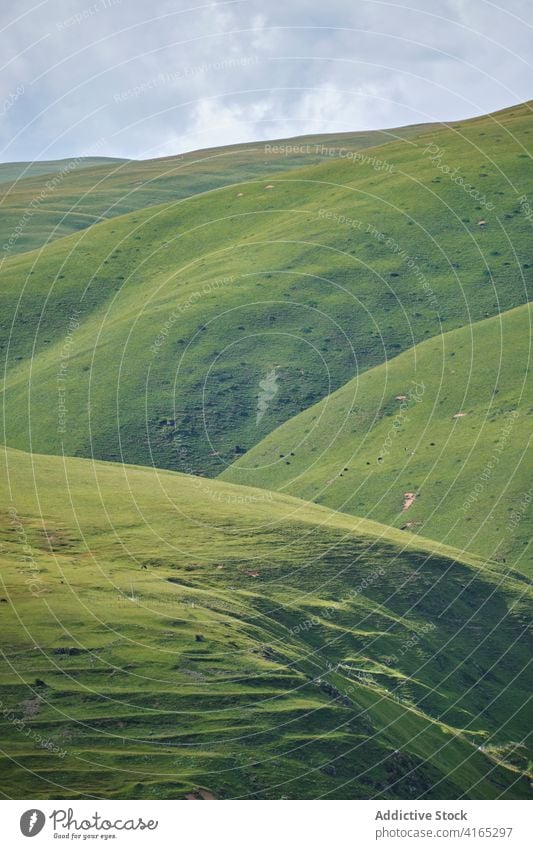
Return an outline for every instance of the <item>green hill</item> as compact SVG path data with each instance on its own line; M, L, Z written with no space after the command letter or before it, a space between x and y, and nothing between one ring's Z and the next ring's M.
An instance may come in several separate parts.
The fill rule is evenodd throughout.
M37 248L54 240L89 227L96 222L171 200L181 199L228 185L324 161L336 151L359 151L397 139L408 139L424 130L427 124L382 131L315 135L278 140L274 142L227 146L158 159L137 161L92 157L84 157L47 162L0 164L0 197L0 258Z
M3 454L2 484L0 617L3 651L1 673L2 775L15 798L180 798L208 793L221 798L524 798L527 793L527 704L526 583L519 573L456 558L453 550L285 496L166 472L77 459L29 455L7 449Z
M54 160L39 160L31 162L16 162L0 163L0 183L19 183L18 187L14 185L6 189L9 194L13 193L15 189L26 191L20 184L20 180L32 179L32 187L45 186L47 181L43 180L39 182L33 179L45 176L49 180L51 176L64 172L69 173L74 170L107 166L115 168L129 160L110 157L96 157L83 157ZM15 199L13 197L9 200L14 203Z
M274 489L418 533L517 566L533 575L529 509L533 399L531 363L531 308L527 304L496 317L436 337L353 379L334 393L280 427L221 475L228 481ZM406 493L413 493L415 500L405 509Z
M115 218L34 251L5 260L0 305L4 369L4 442L20 449L128 461L214 477L280 425L366 370L429 338L515 307L529 299L531 225L518 198L524 186L524 152L531 126L529 104L500 113L369 149L361 158L341 156L275 177L245 180L236 185ZM445 149L445 158L479 192L476 196L441 171L431 152L437 146ZM494 209L480 205L481 192Z

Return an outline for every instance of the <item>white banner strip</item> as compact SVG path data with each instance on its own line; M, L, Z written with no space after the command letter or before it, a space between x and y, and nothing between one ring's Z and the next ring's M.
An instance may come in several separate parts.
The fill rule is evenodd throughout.
M363 849L372 846L417 849L449 847L489 846L504 849L531 846L531 811L529 802L515 801L423 802L327 801L235 801L219 802L203 808L180 801L1 801L0 808L2 827L2 844L7 847L32 846L36 848L77 844L102 846L204 849L274 849L344 847Z

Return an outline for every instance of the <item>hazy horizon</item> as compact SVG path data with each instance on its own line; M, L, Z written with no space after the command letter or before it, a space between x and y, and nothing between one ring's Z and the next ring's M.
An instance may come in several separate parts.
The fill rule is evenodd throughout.
M315 136L334 135L336 130L325 130L320 133L307 133L296 136L273 136L266 139L260 139L244 142L232 142L222 145L215 144L210 147L197 147L180 151L175 154L166 154L165 157L171 158L202 151L224 147L260 144L270 141L274 142L295 138L307 138ZM87 158L123 161L138 161L149 160L156 157L130 157L118 154L108 154L104 151L92 155L88 153ZM366 127L355 130L338 131L339 136L343 133L354 134L361 132L384 131L398 129L409 125L396 125L395 127L387 126L370 128ZM483 116L488 113L481 112L458 119L454 117L440 119L432 123L452 124L459 120L468 120ZM69 155L55 158L30 160L36 162L55 162L76 158ZM528 101L522 101L508 104L495 112L519 106ZM0 164L11 164L24 163L29 160L1 160Z

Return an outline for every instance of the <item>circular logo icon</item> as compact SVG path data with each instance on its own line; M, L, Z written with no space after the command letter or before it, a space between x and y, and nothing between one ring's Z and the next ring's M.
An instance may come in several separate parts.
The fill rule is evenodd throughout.
M22 814L20 821L20 828L23 835L27 837L33 837L40 833L45 824L46 818L44 813L37 809L31 809Z

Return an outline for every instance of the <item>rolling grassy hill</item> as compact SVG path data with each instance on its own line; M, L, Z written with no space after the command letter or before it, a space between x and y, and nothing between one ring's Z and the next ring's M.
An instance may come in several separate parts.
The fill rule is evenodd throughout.
M523 798L528 794L526 605L529 589L523 576L494 564L487 566L407 534L285 496L162 471L68 458L32 455L9 449L2 453L1 577L0 618L3 648L1 674L2 775L14 798L179 798L209 794L224 798Z
M129 160L110 157L83 157L54 160L39 160L32 162L14 162L0 163L0 183L9 183L13 185L3 188L6 193L3 197L5 201L9 197L14 207L20 206L20 199L18 205L13 195L17 190L25 193L30 185L37 193L46 185L47 179L63 172L69 173L77 169L96 168L107 166L113 169ZM24 180L32 180L24 188L20 183ZM7 213L8 203L2 212ZM46 180L36 180L36 178L46 177Z
M223 473L222 478L234 482L279 490L347 512L367 517L504 561L533 575L529 506L531 489L533 396L530 304L429 340L354 379L333 394L278 428ZM405 510L407 492L416 498Z
M524 158L531 125L529 104L446 129L440 126L409 139L366 150L365 159L339 157L274 177L245 180L235 185L114 218L37 250L5 260L0 305L4 368L4 442L20 449L127 461L214 477L276 428L361 373L442 332L500 313L528 300L531 283L530 223L518 198L524 190ZM445 158L495 207L491 212L431 160L435 146L445 150Z
M531 103L457 124L242 145L147 162L43 163L22 178L22 163L0 166L2 416L0 494L0 719L2 775L17 798L526 798L532 777L528 742L530 559L531 321L531 222L528 216Z
M397 139L408 139L423 131L425 124L383 131L316 135L277 140L273 143L236 145L190 152L177 156L139 161L112 159L101 157L83 157L47 162L0 164L0 197L0 259L40 247L56 239L87 228L96 222L167 201L184 198L255 177L266 178L270 174L321 162L339 150L359 151Z

